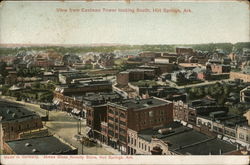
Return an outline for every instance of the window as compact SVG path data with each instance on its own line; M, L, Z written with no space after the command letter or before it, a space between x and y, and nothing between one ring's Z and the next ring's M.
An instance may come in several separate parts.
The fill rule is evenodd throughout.
M118 115L118 113L119 112L115 111L115 115Z
M246 135L246 141L248 141L248 135Z
M119 129L121 133L125 134L126 133L125 129L121 128Z
M218 129L218 127L214 126L213 129L215 131L219 130Z
M150 152L150 146L148 146L148 152Z
M230 135L234 137L236 137L236 134L233 132L231 132Z
M121 141L125 142L126 140L125 136L120 135L119 138Z
M239 137L240 139L244 139L244 135L241 133L240 132Z
M13 133L14 128L13 130L13 126L11 126L11 130Z
M114 111L110 109L109 108L109 113L114 114Z
M120 117L125 118L125 114L124 113L120 113Z
M198 125L201 125L202 123L201 119L198 119Z
M211 123L208 122L207 125L209 128L210 130L211 128Z
M109 116L108 115L108 119L114 121L114 118L113 118Z
M126 123L122 121L120 121L120 124L126 126Z
M130 143L130 137L128 135L128 143Z
M29 128L29 124L27 124L27 128Z
M136 147L136 140L135 138L134 144Z
M18 128L19 132L21 129L21 125L19 125Z
M147 148L147 147L146 143L145 146L145 152Z
M153 117L154 115L153 111L149 111L149 117Z
M131 144L133 144L133 138L131 138Z
M139 149L141 147L141 143L139 141Z
M144 147L143 142L142 144L142 150Z
M115 133L111 130L108 130L108 134L113 136L114 134Z
M108 126L108 127L113 128L114 128L114 125L109 123Z

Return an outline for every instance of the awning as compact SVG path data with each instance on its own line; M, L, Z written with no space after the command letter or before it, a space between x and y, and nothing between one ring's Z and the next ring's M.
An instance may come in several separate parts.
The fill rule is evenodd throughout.
M59 105L60 101L60 100L55 99L54 101L53 99L53 104L58 105Z
M81 111L75 108L71 111L71 113L78 114L81 112Z

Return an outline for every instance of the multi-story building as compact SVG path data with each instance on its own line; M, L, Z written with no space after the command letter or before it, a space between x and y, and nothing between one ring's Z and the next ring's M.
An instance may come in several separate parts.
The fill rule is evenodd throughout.
M220 65L216 64L211 64L210 67L211 67L211 71L214 73L229 73L231 69L231 66L230 65L218 64Z
M250 86L249 86L245 88L240 91L240 102L250 102Z
M173 118L176 120L183 121L194 125L196 122L196 110L195 108L190 106L182 101L176 101L174 102L173 103Z
M199 100L195 100L189 103L190 104L185 103L182 101L174 101L173 104L173 116L175 120L181 121L185 122L189 124L196 125L197 120L197 116L202 115L209 115L210 112L213 112L221 110L221 111L228 112L228 108L223 106L213 105L215 103L211 100L207 99L201 99ZM207 102L205 104L201 103L203 102ZM211 103L208 102L210 101Z
M188 47L177 47L176 50L176 54L179 55L194 55L195 53L193 49Z
M117 75L116 80L117 78L117 83L120 85L126 85L130 82L142 80L146 80L153 79L155 78L156 72L154 69L129 69L129 70L121 72Z
M73 79L85 78L89 77L86 73L77 71L62 71L61 73L60 71L58 75L59 81L61 84L70 84Z
M58 109L65 111L71 112L74 108L75 109L80 112L82 110L83 114L84 117L86 113L86 109L84 109L83 104L81 99L77 99L79 95L81 97L88 93L93 92L91 93L106 92L111 92L112 90L112 84L110 81L102 80L89 80L91 81L86 81L73 84L63 85L57 86L54 93L54 97L53 102L57 105Z
M208 128L206 129L218 135L222 135L227 138L224 139L227 140L229 139L232 142L236 142L246 144L247 142L249 147L249 140L247 135L249 135L249 127L247 127L247 121L245 117L238 116L226 114L228 113L224 111L215 111L217 112L212 112L207 115L203 115L197 116L197 121L196 126L203 128Z
M145 129L140 131L136 131L128 128L128 154L135 155L133 154L146 155L222 155L236 150L236 146L229 143L216 138L215 136L211 136L204 133L188 127L184 126L177 122L173 122L168 124L161 127Z
M158 98L153 97L153 98L144 99L140 100L131 99L122 101L117 103L113 103L109 102L108 104L107 121L107 127L103 124L104 127L101 129L107 131L107 137L102 138L107 140L106 142L113 147L116 148L123 153L128 153L127 146L128 143L127 138L127 129L131 129L135 131L139 131L145 129L163 125L167 124L173 121L173 105L171 102ZM103 136L105 135L105 132L102 132Z
M76 148L71 145L67 143L59 137L53 136L49 135L51 136L39 137L32 138L26 139L22 139L11 141L5 142L4 145L4 151L6 154L19 155L74 155L78 153L78 152L77 148Z
M8 102L4 101L0 101L0 120L2 128L2 137L1 141L6 141L15 140L20 138L20 134L24 132L36 129L39 129L43 127L41 119L37 114L28 110L22 106Z
M250 149L250 126L248 125L243 125L245 126L241 126L237 127L237 133L236 142L240 143L241 145L246 146L249 151Z
M106 122L107 120L107 102L113 102L113 103L121 101L123 99L118 93L110 92L108 93L99 93L93 94L86 96L84 96L80 99L82 100L84 109L86 109L87 112L86 117L86 122L88 127L90 127L93 134L92 136L96 139L102 140L101 139L101 122Z

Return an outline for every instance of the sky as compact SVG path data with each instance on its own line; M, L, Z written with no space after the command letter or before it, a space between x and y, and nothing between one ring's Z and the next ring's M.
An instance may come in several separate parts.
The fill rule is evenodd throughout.
M227 42L235 43L238 42L250 42L250 16L250 12L248 4L244 2L232 1L194 2L175 2L171 1L165 2L161 1L151 2L133 2L129 3L123 2L66 2L44 2L21 2L9 1L1 4L0 9L0 44L100 44L104 43L113 44L185 44L210 43ZM152 12L103 12L104 7L106 9L138 9L147 9ZM163 9L179 9L181 13L163 12ZM102 12L81 12L84 9L97 9ZM160 8L162 12L153 12L153 8ZM58 12L59 7L61 9L67 9L67 12ZM70 12L69 9L78 9L80 12ZM192 12L182 13L185 9Z

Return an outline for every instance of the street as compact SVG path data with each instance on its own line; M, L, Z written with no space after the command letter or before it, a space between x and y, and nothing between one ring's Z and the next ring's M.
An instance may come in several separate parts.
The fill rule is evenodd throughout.
M78 154L99 155L108 155L113 154L107 150L111 150L110 149L109 147L101 147L99 144L95 144L90 147L88 146L83 146L83 154L82 151L82 146L74 137L77 133L77 123L78 119L76 119L72 116L65 112L59 111L50 111L49 114L49 121L45 122L44 121L44 125L51 133L55 134L70 144L77 148L78 148ZM4 96L0 96L0 99L9 101L21 104L25 106L28 109L35 112L41 116L45 116L46 111L42 109L37 105L20 101L16 101L12 98ZM85 119L81 121L82 123L81 132L86 135L86 121Z

